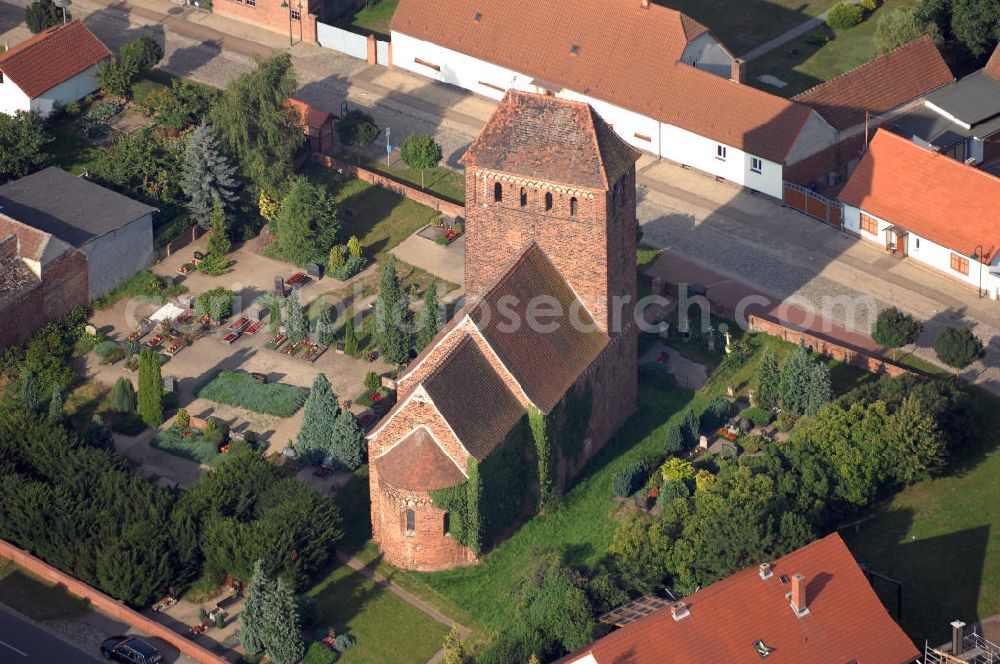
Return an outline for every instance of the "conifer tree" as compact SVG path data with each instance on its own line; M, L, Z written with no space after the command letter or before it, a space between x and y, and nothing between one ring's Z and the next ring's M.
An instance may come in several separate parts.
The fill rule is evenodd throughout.
M348 318L345 324L344 333L344 353L349 356L354 357L359 354L358 342L352 318Z
M101 449L113 449L113 434L111 428L105 425L100 415L94 414L91 421L83 435L83 442L89 446Z
M289 340L294 342L305 340L307 331L307 324L304 312L300 303L297 291L293 290L286 300L287 304L288 316L286 326L286 333Z
M42 407L41 394L37 377L34 371L28 370L22 376L20 383L20 395L22 403L26 410L30 412L37 412Z
M138 413L142 420L150 427L158 427L164 420L162 376L158 354L149 347L140 352L139 370Z
M420 353L433 339L442 326L442 317L439 307L437 296L437 288L436 281L432 281L425 291L423 305L418 317L416 351Z
M238 632L238 637L248 655L256 656L262 654L265 650L265 636L268 629L265 608L269 601L268 596L271 592L271 582L264 570L262 560L257 560L254 567L254 572L246 591L244 607L240 617L242 624Z
M265 650L273 664L293 664L301 659L304 653L304 645L301 637L298 610L294 595L280 577L276 583L272 592L268 594L264 613L267 623L267 632L265 638Z
M756 390L754 394L755 405L764 408L771 408L777 405L779 397L779 384L781 376L776 358L771 348L765 348L762 352L760 364L757 371L756 384Z
M53 424L63 424L65 417L64 402L62 393L57 384L53 386L52 392L49 404L48 421Z
M327 347L334 343L335 339L335 334L333 320L334 311L333 307L326 307L318 316L316 320L316 341L320 346Z
M340 408L337 397L333 392L329 382L324 374L320 373L316 375L309 395L304 406L303 419L298 436L298 450L305 457L314 459L318 456L324 455L333 437L338 415L340 414Z
M211 225L213 208L218 204L225 215L227 205L233 205L238 199L239 183L236 168L230 164L228 159L222 151L219 138L210 126L203 122L192 132L185 155L184 164L181 180L181 188L190 200L188 207L195 222L207 228Z
M829 372L825 364L813 361L804 345L801 343L782 369L779 384L779 394L783 410L798 415L815 415L819 408L831 398L831 389Z
M403 364L409 360L410 352L409 336L410 316L405 294L397 274L395 257L390 253L382 266L375 315L375 342L384 359L392 364Z
M112 409L116 412L121 413L135 413L137 405L137 399L134 387L130 379L124 377L120 377L113 386L111 398Z
M212 208L210 227L211 231L207 244L207 253L214 258L222 258L232 250L232 244L228 235L227 223L223 207L219 201L215 201Z
M350 470L355 470L364 463L367 450L364 431L353 414L347 410L342 410L336 418L328 449L329 455L335 458L341 465Z

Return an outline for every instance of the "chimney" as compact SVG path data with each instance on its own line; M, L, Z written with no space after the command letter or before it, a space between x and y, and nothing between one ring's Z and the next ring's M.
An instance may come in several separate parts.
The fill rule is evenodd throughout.
M731 80L741 84L745 83L746 73L746 62L742 59L738 58L734 58L731 64Z
M964 629L966 625L964 622L956 620L951 623L952 631L952 637L951 654L954 656L959 656L963 654L964 648Z
M772 577L773 574L769 563L766 562L759 565L759 575L762 580L766 580Z
M19 242L18 237L12 233L0 239L0 262L10 259L18 257L19 253Z
M791 580L791 595L790 600L794 610L799 614L802 614L808 610L807 601L806 578L801 574L794 574Z
M641 7L644 9L648 9L649 7L649 0L640 0Z
M685 602L679 601L670 605L671 614L674 620L678 621L689 615L689 610Z

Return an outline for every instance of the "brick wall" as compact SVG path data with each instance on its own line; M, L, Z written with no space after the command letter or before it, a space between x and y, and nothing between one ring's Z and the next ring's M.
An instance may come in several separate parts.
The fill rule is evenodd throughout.
M785 167L783 176L784 180L803 186L808 186L814 182L826 187L829 171L835 171L839 173L843 183L850 175L849 168L852 164L856 164L862 155L865 143L865 134L861 133L841 141L795 163ZM875 127L869 132L873 135Z
M842 345L828 339L785 326L775 321L750 314L748 320L750 329L781 338L789 342L797 344L801 342L809 349L876 374L884 373L894 377L910 372L906 369L879 358L874 357L859 350Z
M19 243L17 235L10 233L4 237L0 238L0 262L18 256L18 251Z
M298 0L290 0L291 6L281 7L282 0L256 0L252 6L244 0L213 0L212 7L213 13L251 23L267 29L287 35L291 34L291 39L296 42L302 41L308 43L316 44L316 15L309 13L315 11L320 3L311 3L307 0L301 3L302 21L290 21L290 13L292 9L298 10Z
M226 664L227 660L216 655L185 637L127 607L122 603L80 581L5 541L0 540L0 556L9 560L47 581L64 586L69 593L88 600L94 608L151 636L163 639L185 654L204 664Z
M4 323L0 328L0 349L26 343L38 329L76 307L86 305L88 301L88 270L86 258L81 252L70 249L44 267L41 283L14 295L0 307L0 318Z
M339 171L346 175L387 189L416 202L427 206L439 211L446 216L456 217L465 216L465 207L439 197L431 193L414 188L381 174L366 169L356 165L349 164L328 155L313 153L314 162Z

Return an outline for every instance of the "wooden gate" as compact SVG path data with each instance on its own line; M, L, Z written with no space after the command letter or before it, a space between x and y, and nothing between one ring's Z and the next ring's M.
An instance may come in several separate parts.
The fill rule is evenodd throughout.
M826 223L838 228L842 228L843 218L842 205L838 202L824 197L804 187L785 181L783 191L783 201L785 205Z

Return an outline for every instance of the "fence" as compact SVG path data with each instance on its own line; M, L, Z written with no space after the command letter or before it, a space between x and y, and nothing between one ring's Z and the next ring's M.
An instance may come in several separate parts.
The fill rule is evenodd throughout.
M441 198L429 192L414 188L379 173L340 160L325 154L315 153L312 159L317 163L336 170L344 174L387 189L421 204L431 207L447 216L454 217L464 216L465 212L464 206Z
M391 43L387 41L382 41L378 40L376 47L376 63L387 66L392 66L391 59Z
M362 35L317 21L317 39L319 44L324 47L363 60L368 60L369 39Z
M151 636L162 639L175 647L181 652L204 664L229 664L227 660L213 653L182 635L151 619L129 608L120 602L33 556L30 553L0 539L0 556L9 560L47 581L61 585L70 593L78 597L88 600L93 607L113 618L121 621Z
M162 260L170 256L178 250L190 244L203 234L204 231L197 223L191 227L190 231L185 231L177 238L156 250L158 260Z
M828 199L804 187L785 181L783 200L784 204L790 207L837 228L841 228L843 223L843 211L842 206L839 202Z

